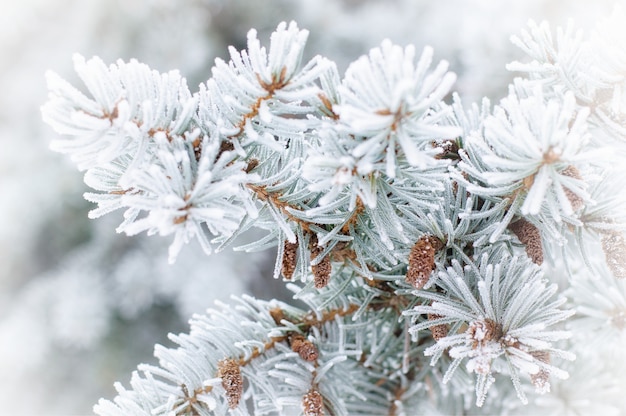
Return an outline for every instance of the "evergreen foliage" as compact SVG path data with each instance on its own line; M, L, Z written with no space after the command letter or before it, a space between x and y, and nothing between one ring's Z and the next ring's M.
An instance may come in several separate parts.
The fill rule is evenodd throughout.
M71 156L93 190L84 197L98 205L89 215L95 218L119 209L125 212L117 232L171 235L170 262L174 262L182 247L196 237L207 254L235 245L239 236L254 227L267 231L262 238L235 249L253 251L278 247L274 277L282 277L307 308L244 297L192 318L190 333L169 336L178 348L155 347L160 366L140 365L128 389L117 383L118 396L94 406L99 415L199 414L326 414L507 413L526 412L525 404L554 411L572 408L576 396L541 401L554 385L560 392L585 380L567 376L576 372L575 356L585 356L582 338L608 325L622 331L626 304L621 278L626 275L623 206L623 194L606 190L623 175L613 162L626 151L626 50L617 32L625 14L619 10L588 39L571 27L553 34L547 23L534 24L513 40L531 59L508 68L526 74L513 82L506 97L493 107L488 101L465 108L459 96L450 92L456 78L445 61L432 65L433 49L426 48L419 54L386 41L350 65L342 80L333 62L320 56L301 62L308 32L281 22L265 48L251 29L246 50L230 49L230 61L217 60L210 79L193 95L178 72L160 74L135 61L105 65L100 59L75 56L75 67L87 90L84 94L52 72L47 75L51 98L43 108L43 118L62 136L52 147ZM614 396L601 404L610 412L623 406ZM621 341L612 335L600 348Z

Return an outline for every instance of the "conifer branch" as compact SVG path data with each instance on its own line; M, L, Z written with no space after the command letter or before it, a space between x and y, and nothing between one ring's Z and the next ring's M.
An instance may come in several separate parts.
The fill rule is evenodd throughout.
M253 226L268 234L239 248L253 250L278 247L274 276L303 283L294 287L295 298L306 301L308 310L244 297L236 307L224 305L192 320L190 333L172 337L178 349L155 348L161 366L140 366L128 391L119 385L114 402L103 400L94 409L101 414L262 414L303 412L307 415L428 413L431 403L456 413L475 412L469 401L486 411L499 409L488 393L496 383L500 397L530 401L525 382L542 395L568 377L572 333L561 326L574 321L547 268L561 262L568 268L569 297L579 300L584 322L601 317L615 330L622 331L624 310L615 279L596 290L608 309L593 314L585 272L624 277L626 216L623 212L623 195L606 184L616 172L607 154L613 144L625 155L626 131L619 125L626 117L624 64L626 53L612 46L614 32L602 30L586 41L569 26L554 39L547 24L533 24L514 40L533 60L509 65L527 76L513 80L505 97L492 107L488 100L465 108L457 93L445 102L456 77L444 60L432 68L433 50L427 46L418 57L413 46L400 47L387 40L351 64L341 80L333 62L319 56L301 63L308 32L292 24L280 23L265 49L251 29L246 50L230 49L230 61L216 60L211 77L193 96L178 73L159 74L134 61L107 67L98 59L75 58L75 66L92 97L87 97L57 76L49 73L50 100L43 108L44 119L67 138L55 141L55 149L70 154L94 191L84 196L98 205L89 215L95 218L121 208L125 217L117 231L175 236L169 250L172 262L185 243L197 238L206 253L224 248ZM510 387L499 380L502 372L510 378ZM587 268L577 266L579 252Z

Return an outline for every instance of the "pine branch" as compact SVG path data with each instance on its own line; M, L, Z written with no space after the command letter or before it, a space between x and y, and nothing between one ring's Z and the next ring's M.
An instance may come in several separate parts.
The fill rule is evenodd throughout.
M455 93L451 105L444 101L455 79L444 60L431 69L433 51L427 47L418 58L412 46L402 48L386 41L350 65L342 80L332 62L319 56L302 65L301 59L308 32L281 22L265 50L251 29L246 50L230 49L230 62L217 60L210 79L192 97L178 73L158 74L135 62L105 67L101 60L76 58L76 68L94 99L85 96L55 75L48 75L51 97L43 112L47 122L71 139L59 141L56 148L72 155L94 192L84 196L99 205L89 214L95 218L120 208L126 211L118 232L174 235L170 259L192 238L197 238L207 254L228 246L252 226L267 230L266 236L238 248L250 251L278 247L274 277L302 281L294 296L310 305L307 312L281 303L243 298L236 307L224 305L192 320L190 333L172 337L178 349L156 348L161 367L143 365L133 376L130 391L118 385L118 397L95 406L99 414L209 414L213 413L396 414L432 411L433 407L456 413L471 412L470 395L485 412L505 410L502 398L516 397L528 403L527 383L543 394L568 375L558 360L574 358L561 323L572 320L556 284L548 284L547 267L563 262L569 274L562 280L576 289L577 275L594 269L593 256L604 253L604 275L623 277L624 230L623 194L607 185L608 179L624 176L613 164L608 147L618 144L618 154L626 154L624 95L626 55L611 44L616 26L612 23L587 40L570 26L553 37L548 25L530 23L529 30L514 40L533 60L509 66L528 75L510 84L508 95L492 108L488 100L466 109ZM624 305L619 302L603 316L621 331ZM584 305L593 303L575 290L570 296ZM580 253L588 269L574 264ZM505 374L513 383L501 383L499 374Z
M359 318L348 319L362 308L357 304L304 311L276 302L264 302L249 298L242 298L237 306L222 305L220 309L209 311L207 316L196 316L191 322L190 335L170 336L180 346L176 349L156 348L155 353L162 367L140 365L141 376L136 372L131 380L132 392L117 386L119 395L114 402L101 401L95 409L98 414L126 414L140 408L144 411L174 412L178 414L206 414L223 411L227 408L246 415L253 408L256 415L271 411L285 411L294 403L280 399L289 396L299 395L301 404L312 413L321 394L326 410L332 414L343 414L350 402L344 395L353 389L349 386L339 387L330 382L330 375L348 371L355 381L365 376L373 356L366 358L369 342L372 321L366 316L373 312L362 313ZM348 298L359 295L361 289L354 285L351 292L334 301L334 305L343 305ZM293 378L291 386L268 384L264 375L281 380ZM249 411L243 397L253 398ZM356 397L367 397L368 392L352 393ZM388 321L379 319L379 325L388 325ZM337 288L327 289L328 294L334 294ZM370 414L378 412L375 407Z

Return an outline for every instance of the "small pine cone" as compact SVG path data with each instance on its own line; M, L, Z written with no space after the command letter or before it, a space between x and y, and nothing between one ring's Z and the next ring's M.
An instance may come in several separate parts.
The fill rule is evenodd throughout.
M539 230L531 223L524 219L520 219L509 225L509 229L515 234L522 244L524 244L526 253L535 264L540 265L543 263L543 251L541 237Z
M284 253L283 255L281 272L285 279L290 280L292 279L296 266L297 258L298 242L292 243L285 241L284 246Z
M332 271L330 258L327 255L321 262L316 265L312 266L313 273L314 277L315 287L318 289L325 287L328 283L330 279L331 269Z
M616 232L608 232L603 235L601 241L607 264L613 275L617 278L626 278L626 242L622 233Z
M412 248L409 255L408 266L406 277L407 282L417 289L421 289L426 285L435 266L435 253L442 248L443 244L436 237L430 236L422 236L415 244Z
M222 378L222 387L225 389L228 403L231 410L237 407L241 398L243 391L243 377L242 377L239 364L234 359L224 359L218 363L218 377Z
M583 207L584 203L583 199L569 189L564 187L563 189L571 205L573 210L576 211ZM568 165L560 174L577 179L582 180L579 169L572 165Z
M291 347L293 351L298 353L301 358L306 361L311 362L316 361L319 355L319 352L316 346L310 341L306 339L300 334L295 334L290 339L291 343Z
M436 324L438 325L429 326L429 330L431 331L432 336L435 341L439 341L440 339L445 338L448 334L448 325L444 324ZM428 320L435 320L443 317L442 315L432 314L428 314Z
M312 272L314 276L314 281L316 289L321 289L327 285L330 279L332 268L330 256L326 255L320 262L315 265L312 265ZM311 249L311 260L317 257L323 250L323 248L317 245L316 239L312 242L313 246Z
M323 416L324 414L323 398L320 392L316 388L312 388L303 396L302 403L303 407L305 416Z

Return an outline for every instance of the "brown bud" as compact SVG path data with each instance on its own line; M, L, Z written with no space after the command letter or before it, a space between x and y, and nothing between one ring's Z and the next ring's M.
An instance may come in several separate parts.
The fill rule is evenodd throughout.
M524 244L526 253L535 264L540 265L543 263L543 251L541 237L539 230L531 223L524 219L520 219L509 225L509 229L515 234L522 244Z
M295 334L290 338L291 346L292 350L298 353L301 358L305 361L312 362L318 359L319 353L317 348L312 342L308 340L303 336L299 334Z
M582 198L569 189L564 187L563 189L571 205L573 210L576 211L580 209L585 204ZM580 172L575 166L569 164L560 174L577 179L582 179Z
M458 153L460 148L455 140L446 139L441 141L434 141L431 143L433 147L441 149L441 152L434 157L437 159L459 159Z
M272 318L277 325L281 325L281 320L285 319L285 315L283 309L279 308L280 307L276 307L269 310L269 313Z
M297 260L298 240L294 243L290 243L289 241L285 241L284 246L284 252L282 260L282 265L281 272L285 279L290 280L292 279L296 266Z
M220 147L219 152L220 154L227 151L231 151L234 150L234 146L232 142L230 141L223 141L220 143Z
M444 324L436 324L438 325L429 326L429 330L430 330L434 340L438 341L448 335L448 325ZM443 317L442 315L432 314L428 314L428 320L435 320Z
M503 334L502 325L489 318L485 318L484 320L475 321L470 324L466 332L473 340L472 345L472 349L476 349L485 345L487 342L500 340Z
M312 388L303 396L302 403L303 407L305 416L323 416L324 414L323 398L320 392L316 388Z
M237 407L241 398L243 391L243 377L242 377L239 364L234 359L223 359L218 364L218 377L222 378L222 386L225 390L230 410Z
M255 158L253 158L249 160L245 170L246 173L249 173L260 164L259 160Z
M604 233L601 239L602 248L604 252L607 264L610 270L616 278L626 278L626 242L622 233L612 231Z
M406 277L407 282L417 289L421 289L428 281L435 266L435 255L437 251L441 249L443 245L440 240L432 236L422 236L415 244L412 248L409 255L408 266Z

